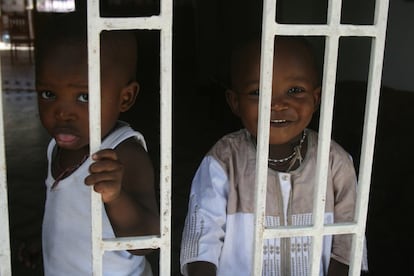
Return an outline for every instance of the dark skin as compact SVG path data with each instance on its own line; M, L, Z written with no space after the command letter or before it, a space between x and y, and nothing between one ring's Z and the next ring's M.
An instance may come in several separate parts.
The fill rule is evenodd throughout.
M94 190L101 194L108 217L109 217L115 233L118 237L158 234L159 229L157 224L154 220L157 216L156 207L153 200L155 196L154 191L150 185L141 185L141 187L137 187L136 183L152 183L154 179L153 173L147 173L153 171L151 163L146 152L140 144L134 139L130 138L121 144L113 150L107 149L98 152L92 156L95 161L90 167L91 174L85 178L85 185L94 186ZM132 250L131 252L141 256L140 250Z
M302 137L302 132L306 128L319 104L320 98L320 87L317 80L317 75L310 52L300 43L279 39L276 44L275 60L273 70L271 111L269 141L269 158L276 159L281 159L290 155ZM240 118L244 126L256 140L257 135L260 74L260 45L257 41L250 43L234 54L231 70L232 88L226 92L227 101L233 113ZM199 261L187 265L189 275L205 276L216 275L216 266L211 263ZM327 276L348 276L348 266L331 258ZM277 171L284 172L290 167L289 163L270 164L271 168ZM306 155L307 147L305 142L301 149L302 157ZM298 161L289 169L294 170L300 166Z
M55 179L67 168L78 165L89 152L89 126L87 66L86 43L80 43L56 45L50 49L36 68L36 83L38 94L39 113L42 124L56 142L52 164L52 174ZM84 180L85 185L92 186L95 192L100 193L106 212L117 237L152 235L159 235L159 216L155 193L153 168L148 154L140 143L133 138L129 138L121 143L114 149L102 149L91 156L94 162L89 167L90 174ZM101 137L105 137L117 127L117 121L120 113L129 110L135 102L139 87L138 83L131 80L131 76L135 74L133 60L133 55L124 54L136 51L135 45L127 38L108 35L103 37L101 51L102 57L101 82ZM21 259L28 266L34 266L36 253L29 246L21 250ZM150 249L130 250L131 254L140 255L151 253ZM123 51L118 50L122 46Z
M200 261L198 262L189 263L187 266L188 271L188 275L209 276L215 276L216 274L216 270L217 270L215 265L209 262Z

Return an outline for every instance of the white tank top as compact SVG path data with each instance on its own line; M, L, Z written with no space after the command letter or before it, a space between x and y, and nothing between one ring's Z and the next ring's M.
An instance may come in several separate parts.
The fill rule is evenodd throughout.
M51 186L54 181L51 172L52 153L56 144L53 138L49 144L47 153L48 161L48 175L46 181L47 193L42 233L44 272L44 276L92 275L91 240L91 206L90 197L91 189L83 183L88 173L88 169L91 163L90 157L75 171L69 177L62 179L52 191ZM150 266L144 256L135 256L126 251L105 251L103 258L103 275L109 276L116 275L152 275ZM121 126L106 137L102 143L101 148L113 148L130 137L135 137L146 150L146 145L143 136L121 121ZM104 207L102 206L102 218L103 238L111 238L115 237Z

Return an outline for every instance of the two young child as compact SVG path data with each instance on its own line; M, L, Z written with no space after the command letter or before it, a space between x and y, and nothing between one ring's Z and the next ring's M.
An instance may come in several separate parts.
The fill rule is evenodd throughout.
M227 101L233 113L241 119L244 129L226 135L215 144L202 161L193 180L190 194L189 207L184 229L181 250L181 270L184 275L251 275L253 257L255 177L260 71L260 40L253 39L236 48L231 55L229 88L226 92ZM268 228L290 225L308 225L312 223L313 200L312 196L314 191L318 138L317 133L307 128L315 111L319 105L321 89L315 59L310 46L304 39L293 37L276 37L273 70L269 146L265 223ZM356 196L356 177L351 157L333 140L330 147L325 213L325 224L353 221ZM263 254L263 275L309 275L312 237L270 238L264 241ZM338 235L336 236L325 236L321 261L321 275L347 275L351 246L351 235Z
M136 41L131 34L124 32L103 32L102 37L101 99L102 109L102 149L89 157L88 87L86 31L78 24L53 21L56 27L37 37L36 58L36 81L41 122L52 137L47 152L48 159L47 196L43 226L43 254L45 275L91 275L90 186L103 197L103 237L148 235L159 233L159 222L154 187L154 175L142 135L118 120L119 114L128 110L134 103L139 87L135 79L136 53ZM181 251L182 273L190 275L249 275L252 267L254 216L254 188L260 69L260 42L252 40L236 49L232 54L230 84L226 95L230 108L242 121L244 129L223 137L204 158L193 180ZM317 135L307 127L320 101L320 83L313 54L307 43L300 38L277 37L275 42L269 146L269 166L266 205L266 227L286 225L309 225L312 221L313 190L315 186L314 172L316 167ZM353 221L356 194L356 178L352 161L349 156L339 145L331 141L325 214L325 223ZM265 240L263 251L263 275L308 275L311 237L297 237ZM322 275L347 275L351 243L351 235L325 236L321 266ZM138 250L104 252L104 275L151 275L150 268L144 257L136 255L147 253Z

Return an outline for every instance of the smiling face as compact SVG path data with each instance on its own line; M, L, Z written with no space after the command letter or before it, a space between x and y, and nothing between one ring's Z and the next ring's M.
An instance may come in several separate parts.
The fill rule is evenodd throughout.
M272 88L271 117L269 123L270 129L269 144L282 145L300 139L302 132L310 122L319 102L320 96L320 87L317 81L317 74L313 58L309 49L296 39L276 38L273 69ZM244 126L253 136L257 138L260 73L260 44L256 42L250 42L235 53L232 60L231 75L232 89L227 92L227 99L232 110L241 120Z
M47 52L43 54L41 61L36 66L36 87L38 94L38 103L41 122L50 135L55 139L59 147L70 150L78 150L89 146L88 80L86 43L81 42L59 44L49 48ZM106 136L115 125L120 113L127 110L134 103L139 84L130 81L130 76L111 67L111 59L104 46L102 50L101 97L101 137Z

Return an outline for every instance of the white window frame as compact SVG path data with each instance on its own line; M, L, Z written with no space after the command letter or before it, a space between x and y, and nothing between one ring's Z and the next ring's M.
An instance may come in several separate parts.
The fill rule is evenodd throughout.
M160 170L160 236L126 237L102 240L102 222L101 218L102 206L101 197L96 192L91 192L92 227L92 248L93 276L102 276L102 258L104 251L151 248L160 248L160 275L169 275L171 270L171 166L172 98L172 0L161 0L160 14L156 16L133 18L104 18L99 16L99 0L87 0L88 37L88 54L89 92L90 148L91 155L99 149L101 139L100 96L100 31L105 30L136 29L147 30L160 30L160 57L161 68L160 87L160 126L161 135L160 142L161 147Z
M255 237L254 244L255 252L253 259L254 265L252 275L261 275L263 253L263 239L300 236L313 236L312 243L311 260L311 276L319 275L323 235L353 234L352 246L349 275L360 275L364 242L366 222L375 138L379 98L389 1L381 0L376 1L374 20L373 25L362 25L340 24L342 0L332 0L328 1L327 24L318 25L282 24L275 22L276 14L276 0L264 0L263 11L262 47L260 88L258 142L257 147L255 215ZM304 227L290 226L266 229L264 225L266 198L267 169L269 130L268 124L270 116L271 88L273 61L274 35L326 36L322 91L335 91L339 38L348 36L367 37L372 37L371 56L369 69L367 95L361 153L361 159L358 179L356 211L354 222L350 223L338 223L331 225L324 225L323 217L324 213L327 176L327 171L329 156L329 149L332 125L334 93L322 93L317 159L316 184L314 193L313 216L313 225Z

